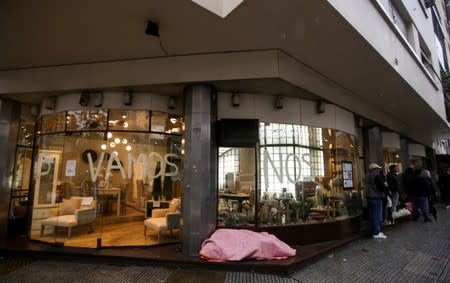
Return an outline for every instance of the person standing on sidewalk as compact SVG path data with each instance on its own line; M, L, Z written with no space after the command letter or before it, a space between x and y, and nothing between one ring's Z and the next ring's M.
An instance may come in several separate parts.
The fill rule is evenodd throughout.
M382 200L382 224L388 225L392 224L391 220L392 220L391 208L392 204L392 200L388 186L387 179L385 174L383 170L379 170L379 174L377 183L383 184L383 185L379 187L381 188L384 194L384 196ZM389 197L389 202L388 200Z
M413 203L413 221L417 221L421 213L424 219L424 222L431 222L431 219L429 217L429 208L428 195L430 192L429 184L427 182L420 169L417 169L414 171L415 177L412 189Z
M398 165L394 164L389 166L389 171L387 175L387 181L389 190L391 193L391 198L392 202L391 213L396 212L397 210L398 203L399 199L400 183L400 178L398 175L399 170L398 169Z
M450 209L450 168L449 166L439 177L440 197L442 202L444 203L447 209Z
M364 190L367 201L369 213L369 219L371 226L371 232L373 238L379 238L384 239L388 237L380 231L381 229L382 218L383 212L382 213L383 208L382 201L384 197L384 182L380 175L380 171L382 167L375 163L371 163L369 166L369 170L365 178L365 183Z
M424 170L423 169L422 174L425 179L427 184L428 196L429 209L429 213L434 216L434 217L437 222L437 211L435 207L433 206L433 202L436 197L435 187L431 174L432 173L428 170Z

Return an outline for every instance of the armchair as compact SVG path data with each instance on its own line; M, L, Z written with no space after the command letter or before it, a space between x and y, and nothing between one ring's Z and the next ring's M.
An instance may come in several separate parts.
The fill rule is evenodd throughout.
M74 196L69 199L63 199L63 202L57 205L52 211L52 217L50 217L41 221L41 237L43 236L44 232L46 226L61 227L67 227L68 233L68 237L71 238L71 229L76 226L88 224L90 225L91 231L93 231L91 224L95 221L96 217L96 201L91 197L82 197Z
M172 234L174 230L180 229L181 223L181 214L179 211L180 199L174 199L169 203L169 208L157 209L152 210L152 217L145 220L144 223L144 236L147 236L147 228L156 231L158 234L158 241L160 240L160 236L163 231L168 231Z
M144 221L144 236L147 236L147 228L149 228L157 232L158 234L157 240L159 243L161 234L164 231L170 231L172 237L173 230L180 229L181 223L181 213L177 212L169 212L163 217L156 217L149 218Z
M169 204L169 208L165 208L155 209L152 210L152 218L156 218L165 217L166 214L168 213L175 212L180 210L180 206L181 200L177 198L173 198Z

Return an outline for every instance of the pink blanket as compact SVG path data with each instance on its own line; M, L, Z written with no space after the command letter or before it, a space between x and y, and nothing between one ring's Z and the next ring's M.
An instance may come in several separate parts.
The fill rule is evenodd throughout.
M295 256L297 250L293 249L273 235L263 232L254 232L249 230L227 229L218 229L212 234L210 238L204 241L201 248L200 253L201 258L211 261L217 261L221 262L226 261L240 261L246 259L266 260L279 259L284 259L290 256Z

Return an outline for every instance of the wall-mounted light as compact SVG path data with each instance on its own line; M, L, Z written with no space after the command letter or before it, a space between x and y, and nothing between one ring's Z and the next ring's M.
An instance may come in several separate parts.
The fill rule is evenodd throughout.
M239 94L232 94L231 100L232 102L232 106L234 107L238 107L240 104L240 98Z
M39 114L40 110L38 105L34 104L30 106L30 113L33 117L37 117Z
M152 21L148 21L147 24L145 32L147 35L151 35L154 36L159 37L159 27L157 23Z
M92 100L93 106L97 107L101 107L103 103L103 93L101 92L96 92L91 94L92 98Z
M362 117L358 117L360 118L357 118L357 121L358 127L362 128L364 125L364 119Z
M54 96L49 96L51 97L47 97L44 101L44 107L48 110L55 110L56 104L56 97Z
M283 107L283 97L279 95L280 96L276 96L275 101L275 108L280 109L284 108Z
M130 106L132 103L133 92L131 90L123 92L122 101L124 105Z
M168 99L168 108L172 110L176 109L176 102L175 97L171 96Z
M324 113L325 113L325 102L321 100L318 100L316 105L316 109L317 113L321 114Z
M87 106L89 103L90 97L88 92L82 92L80 96L79 103L82 106Z

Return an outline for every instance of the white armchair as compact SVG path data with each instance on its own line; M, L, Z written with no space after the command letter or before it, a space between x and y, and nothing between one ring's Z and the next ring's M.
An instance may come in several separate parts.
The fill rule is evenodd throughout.
M148 228L157 232L158 238L157 236L157 241L160 241L160 237L162 232L165 231L170 231L171 237L174 229L175 230L180 229L181 223L181 213L177 212L169 212L163 217L156 217L149 218L144 221L144 236L147 236L147 228Z
M44 234L45 226L62 227L67 227L68 233L68 237L71 238L71 233L72 227L82 225L89 224L92 232L93 228L91 224L95 221L96 217L96 201L91 197L81 197L75 196L68 199L63 199L62 203L52 210L52 215L54 216L48 218L41 221L41 238Z
M181 200L177 198L175 198L171 200L171 201L168 208L163 208L153 209L151 214L153 219L154 218L164 217L167 213L179 211L180 209Z
M173 230L179 230L181 226L181 213L179 213L181 200L179 199L174 199L169 203L169 208L159 209L154 209L152 212L152 217L145 220L144 223L144 236L147 236L147 228L156 231L158 234L158 242L160 239L161 233L164 231L170 231L172 236Z

